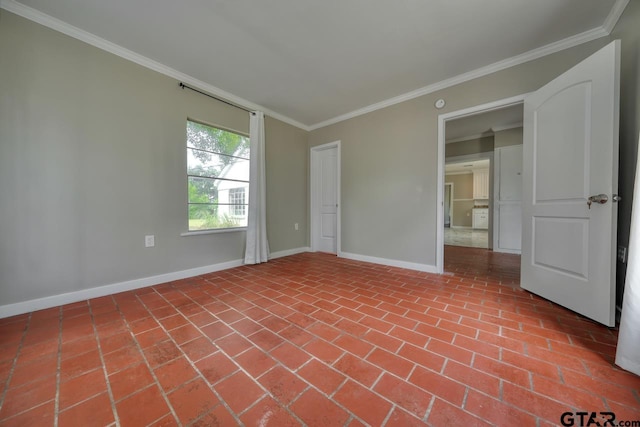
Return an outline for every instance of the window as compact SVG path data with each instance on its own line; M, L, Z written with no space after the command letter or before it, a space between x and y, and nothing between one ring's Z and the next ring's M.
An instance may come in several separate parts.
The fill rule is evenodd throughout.
M188 230L194 231L247 227L247 203L249 187L249 163L250 153L249 138L244 135L192 121L187 121L187 167L188 189Z
M239 188L234 188L229 190L229 202L231 209L231 215L235 217L243 217L246 215L245 194L245 190L244 186Z

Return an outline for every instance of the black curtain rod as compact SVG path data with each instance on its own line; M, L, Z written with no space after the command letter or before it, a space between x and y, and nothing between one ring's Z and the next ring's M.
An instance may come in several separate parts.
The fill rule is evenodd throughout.
M217 100L226 104L234 107L248 112L252 114L255 114L255 112L246 108L228 101L197 89L180 82L179 85L182 89L188 89Z

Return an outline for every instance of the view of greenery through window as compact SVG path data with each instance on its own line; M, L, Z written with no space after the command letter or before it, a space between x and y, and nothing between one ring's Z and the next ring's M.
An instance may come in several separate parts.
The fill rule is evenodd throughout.
M249 189L249 165L250 151L249 138L243 135L191 121L187 121L187 158L189 231L245 227L247 223L247 205Z

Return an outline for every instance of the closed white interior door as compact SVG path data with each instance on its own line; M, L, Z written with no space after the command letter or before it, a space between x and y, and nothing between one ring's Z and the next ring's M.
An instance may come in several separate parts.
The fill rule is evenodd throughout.
M312 250L333 253L337 253L338 213L339 200L338 195L338 146L332 144L312 149L312 217Z
M521 287L608 326L615 325L615 258L617 215L617 206L612 197L617 193L619 74L620 43L615 41L526 98L524 106L523 218ZM590 196L600 200L609 199L604 203L588 203Z
M494 251L500 252L517 253L521 252L522 220L522 210L521 206L522 194L522 160L523 154L522 145L516 145L505 147L497 148L494 155L495 161L495 181L497 188L495 192L496 198L494 205L495 212L494 219Z

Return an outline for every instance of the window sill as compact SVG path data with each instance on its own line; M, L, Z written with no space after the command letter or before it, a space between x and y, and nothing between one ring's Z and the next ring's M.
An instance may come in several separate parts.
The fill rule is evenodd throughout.
M216 229L197 231L192 231L179 234L183 237L202 235L214 234L234 232L242 231L246 231L248 227L238 227L234 228Z

